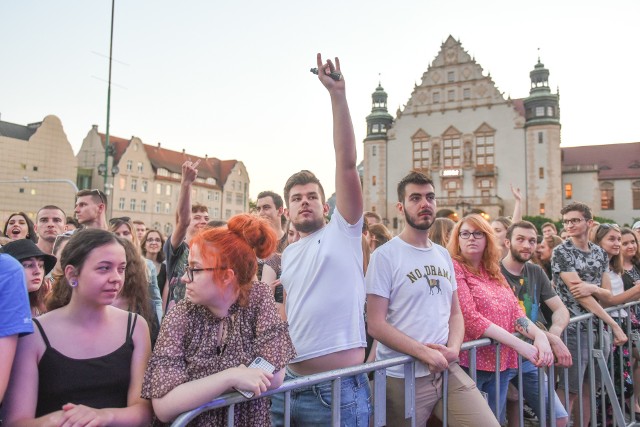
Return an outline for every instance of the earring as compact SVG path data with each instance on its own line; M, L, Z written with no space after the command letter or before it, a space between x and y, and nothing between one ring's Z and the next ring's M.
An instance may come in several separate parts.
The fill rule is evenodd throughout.
M72 288L76 288L78 285L78 281L76 280L71 280L70 285Z

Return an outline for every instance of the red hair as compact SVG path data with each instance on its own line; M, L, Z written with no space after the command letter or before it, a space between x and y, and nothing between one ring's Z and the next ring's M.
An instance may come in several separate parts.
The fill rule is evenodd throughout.
M246 304L251 286L251 282L257 271L257 257L266 258L274 252L277 244L277 236L266 220L247 214L241 214L233 217L229 220L226 227L208 228L196 234L191 240L190 246L199 248L203 260L208 267L222 268L213 272L214 278L222 281L225 269L233 269L239 293L238 300L241 306Z
M461 252L459 235L462 225L466 223L477 230L482 231L485 235L486 245L481 260L481 265L487 272L490 277L504 285L507 286L506 280L502 274L499 264L502 252L496 241L493 230L490 225L483 217L478 214L471 214L466 216L456 224L451 233L447 248L452 258L460 263L468 270L473 273L479 273L464 257Z

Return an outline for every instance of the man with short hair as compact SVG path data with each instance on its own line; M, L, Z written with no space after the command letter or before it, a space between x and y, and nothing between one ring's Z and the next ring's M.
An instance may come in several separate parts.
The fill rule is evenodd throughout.
M191 187L197 176L197 170L200 160L195 162L185 161L182 166L182 174L181 185L178 200L178 207L176 213L176 226L174 232L165 242L164 249L166 259L168 284L163 291L163 301L165 309L165 314L178 302L184 298L186 290L185 284L182 280L187 263L189 251L189 242L195 234L207 226L209 219L208 208L204 205L198 203L191 205Z
M448 426L468 426L481 420L485 426L499 426L490 408L473 381L458 364L458 356L464 337L464 323L459 303L452 259L446 249L433 243L428 236L428 231L435 221L436 203L433 181L422 173L414 171L403 178L398 185L398 210L405 218L406 224L400 234L373 252L366 275L368 331L378 342L375 360L384 360L407 354L416 358L415 373L415 425L424 426L433 411L442 420L442 371L448 370ZM403 365L386 369L387 425L411 425L410 421L405 419L405 379Z
M360 181L356 166L357 153L353 128L338 59L324 63L319 53L317 59L320 80L330 94L333 116L333 131L336 168L335 181L336 207L329 223L325 224L324 218L329 209L322 186L314 174L304 169L288 178L283 194L287 205L287 215L301 236L300 240L288 246L283 253L281 280L286 293L285 304L290 334L298 355L287 366L287 379L363 364L366 344L364 320L364 308L365 296L361 239L363 205ZM292 425L330 425L332 418L332 382L328 381L291 393L290 412ZM371 395L366 373L341 378L340 426L369 425ZM284 424L284 396L279 394L272 397L272 422L276 427ZM339 78L334 80L329 73Z
M97 228L107 230L108 228L106 219L107 197L101 190L95 189L87 189L81 190L76 194L76 202L74 212L79 223L86 228Z
M614 335L614 344L619 345L627 341L627 337L621 328L592 296L573 297L572 288L593 284L599 287L610 279L605 272L608 267L608 257L605 251L588 240L588 233L593 221L590 207L582 203L574 202L561 209L564 227L569 237L553 249L551 261L552 275L558 294L572 316L594 313L594 328L593 343L597 343L597 317L610 327ZM573 322L567 328L567 344L572 356L573 364L569 369L569 402L564 402L564 381L560 382L558 395L570 414L579 392L579 381L584 378L591 351L588 347L588 334L586 324L579 327ZM584 380L583 385L583 425L589 425L590 412L589 380ZM605 334L602 338L604 342L603 350L607 358L609 335ZM578 334L580 334L580 348L578 348ZM605 287L610 290L610 285ZM577 363L580 357L581 363Z
M132 222L135 229L135 232L138 239L138 242L140 245L147 231L145 223L141 220L133 220Z
M554 223L550 222L545 222L541 227L541 232L542 230L543 237L547 237L551 235L557 235L557 229Z
M256 204L256 212L258 216L268 221L274 231L275 231L279 242L275 252L281 253L286 245L286 238L284 230L282 226L282 219L284 212L284 206L282 197L273 191L263 191L258 194Z
M37 213L34 228L38 236L38 241L37 245L41 251L47 254L52 254L55 240L57 236L65 232L66 214L61 208L53 205L48 205L41 208Z
M560 337L570 320L569 312L553 288L546 274L542 268L535 264L528 262L532 257L537 244L537 231L535 225L527 221L513 223L507 230L505 245L508 251L506 256L501 260L501 271L520 302L528 318L535 323L539 322L545 326L543 330L548 339L559 367L568 367L572 365L571 354ZM524 359L521 366L523 385L522 389L525 401L532 408L539 419L547 415L540 411L539 402L539 384L538 368L528 360ZM568 421L568 414L559 399L558 395L554 392L556 426L561 427L567 426ZM508 402L509 426L518 426L518 405ZM542 302L553 312L551 319L545 319L542 313ZM547 379L546 374L544 378L545 402L545 407L549 408ZM517 378L513 378L512 384L518 386Z

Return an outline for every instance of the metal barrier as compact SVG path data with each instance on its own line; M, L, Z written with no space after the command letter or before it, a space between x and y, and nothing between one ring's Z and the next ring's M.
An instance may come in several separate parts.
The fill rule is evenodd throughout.
M266 398L275 394L285 393L285 426L290 426L290 395L292 390L325 382L332 381L332 426L340 426L340 379L363 373L374 372L374 380L372 393L374 401L373 426L386 426L386 369L393 366L404 365L405 381L405 416L415 427L415 359L409 355L386 360L367 363L347 368L329 371L307 376L284 382L278 389L267 391L259 397L248 399L236 392L223 395L199 407L178 416L171 427L183 427L203 412L227 407L227 426L234 426L234 405L250 400ZM634 408L635 394L630 398L630 415L628 420L625 419L626 402L622 390L615 390L613 357L609 357L610 348L605 348L604 327L602 321L598 319L597 324L599 340L597 348L593 340L594 317L591 313L571 318L570 325L575 324L577 329L586 328L587 334L587 344L590 354L587 367L590 389L591 425L596 425L596 400L597 394L595 372L599 372L601 379L600 391L601 413L600 425L607 426L608 416L604 409L607 395L613 411L612 418L614 427L636 425ZM548 375L547 388L549 399L547 412L543 381L539 381L539 406L541 414L555 414L555 403L553 398L556 387L555 369L552 365L549 369L539 368L539 378L544 378L544 373ZM476 353L478 348L490 345L496 346L496 360L499 361L501 344L487 338L463 343L461 351L469 350L469 375L476 382ZM640 337L637 332L632 333L630 316L617 318L629 338L628 342L619 348L627 347L630 358L634 347L640 349ZM584 405L582 399L583 380L579 379L578 408L578 419L573 419L573 427L583 426ZM522 414L523 398L522 371L518 368L518 388L519 426L525 426ZM448 388L448 378L445 370L443 380L443 425L447 426ZM557 385L564 390L564 401L569 402L568 369L564 367ZM610 312L639 305L640 301L605 309ZM547 421L544 416L538 420L540 427L546 427ZM555 416L549 416L550 427L556 427ZM581 334L577 334L577 347L581 348ZM496 409L500 413L500 403L496 395ZM617 353L622 367L623 355L621 351ZM563 340L566 344L568 331L563 332ZM621 387L624 379L621 371L619 377ZM577 362L579 370L583 367L580 358ZM496 389L499 389L499 378L496 378ZM519 355L519 365L523 361Z

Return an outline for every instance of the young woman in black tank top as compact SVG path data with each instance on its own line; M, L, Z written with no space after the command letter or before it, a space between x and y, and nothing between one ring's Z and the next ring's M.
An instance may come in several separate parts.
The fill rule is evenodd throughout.
M66 281L61 281L53 291L50 306L55 308L35 321L36 332L20 339L8 391L5 399L2 417L7 426L36 425L50 425L143 426L149 424L152 414L149 402L140 397L142 380L150 354L150 342L148 326L143 318L111 306L123 284L126 259L124 247L116 236L104 230L88 229L77 233L71 238L62 253L61 262Z

